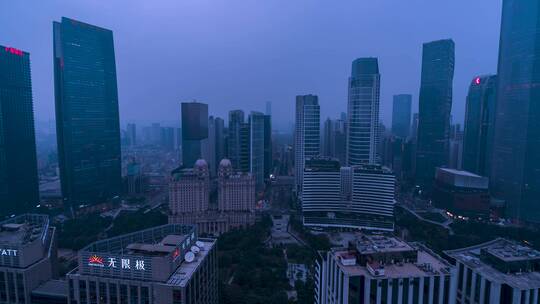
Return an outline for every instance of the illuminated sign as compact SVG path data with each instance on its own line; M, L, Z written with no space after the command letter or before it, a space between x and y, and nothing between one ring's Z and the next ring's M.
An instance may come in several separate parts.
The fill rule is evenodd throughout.
M5 256L17 256L17 254L18 250L10 249L0 249L0 255Z
M14 54L19 56L23 56L23 51L20 50L15 48L9 47L5 47L5 51L9 53Z
M476 77L478 78L475 78L474 82L476 85L480 85L481 81L480 77Z
M132 269L144 271L145 270L145 264L144 260L133 260L132 264L132 259L126 258L121 258L111 257L107 258L106 263L103 257L101 257L94 255L88 258L88 266L98 267L115 268L128 269Z

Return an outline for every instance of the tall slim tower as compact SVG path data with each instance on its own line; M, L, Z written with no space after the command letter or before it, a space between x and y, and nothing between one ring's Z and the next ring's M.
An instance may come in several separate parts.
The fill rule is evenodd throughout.
M241 110L234 110L229 112L228 145L228 155L233 167L234 171L249 172L249 124L245 122L244 112Z
M267 114L264 117L264 178L268 178L271 173L272 173L273 167L272 143L272 130L271 115Z
M73 203L91 203L118 195L121 190L121 161L119 115L115 57L112 31L63 17L61 22L53 22L55 89L55 101L58 149L62 194L67 201Z
M416 179L417 183L430 187L435 176L436 167L447 166L449 156L449 142L450 120L452 101L452 93L454 70L454 53L455 45L451 39L430 42L423 45L421 84L419 102L419 116L416 158Z
M377 58L360 58L353 61L351 76L349 79L348 88L347 149L347 162L349 166L363 164L367 163L372 164L378 162L377 148L379 137L379 110L380 88L380 77Z
M540 85L540 47L540 5L539 1L504 0L503 4L498 67L498 81L496 113L495 121L493 157L490 183L492 187L492 194L506 202L507 216L521 222L540 223L540 206L539 202L540 192L540 143Z
M182 155L183 165L186 167L192 167L198 159L208 159L208 125L209 121L208 112L208 105L203 103L195 102L184 102L181 104L182 126Z
M39 202L37 165L33 109L33 104L29 53L10 47L0 46L0 216L27 211Z
M496 76L493 75L489 76L476 77L471 81L467 98L464 129L463 140L462 169L484 176L488 176L491 161L493 138L493 130L495 114L496 92Z
M320 108L317 95L313 95L296 96L296 112L295 123L294 142L295 164L295 184L297 192L301 192L305 162L306 160L319 155L320 151Z
M398 95L394 95L393 98L392 123L392 134L405 140L409 135L411 126L411 115L412 95L408 94L402 94Z
M249 121L250 133L249 131L250 155L249 159L250 161L250 173L254 176L256 184L257 189L261 189L264 188L264 114L259 112L251 112L249 117Z

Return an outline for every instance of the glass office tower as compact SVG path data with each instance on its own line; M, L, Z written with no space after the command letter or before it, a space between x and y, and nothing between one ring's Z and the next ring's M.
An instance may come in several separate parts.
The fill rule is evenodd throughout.
M113 31L63 17L61 22L53 22L56 121L57 129L58 152L62 192L64 199L72 203L92 203L116 196L121 192L121 156L118 100Z
M507 216L521 222L540 223L540 101L540 2L536 1L510 0L504 0L503 5L498 68L498 81L493 156L491 178L492 194L496 197L505 201L506 205Z
M182 155L183 165L187 167L192 167L199 158L208 158L208 120L208 105L203 103L195 102L185 102L181 104L182 126Z
M33 109L33 103L29 54L15 48L0 46L0 215L5 215L27 211L39 202L37 165Z
M256 186L257 190L264 189L264 164L265 166L264 157L264 131L265 127L264 114L260 112L251 111L249 118L249 122L250 132L249 131L250 155L249 159L250 161L250 172L254 177L256 182Z
M434 179L436 167L443 167L448 164L449 156L450 117L452 104L452 94L455 56L454 52L455 46L453 41L448 39L430 42L423 45L421 84L419 102L419 115L416 160L416 183L430 187Z
M317 95L301 95L296 97L295 127L294 131L295 177L295 190L300 194L303 183L303 176L305 161L309 159L320 155L320 107Z
M359 58L352 62L352 70L348 85L347 151L347 162L349 166L369 163L373 164L378 162L377 147L379 139L379 111L380 89L380 76L377 58Z
M467 171L475 173L482 176L488 176L491 161L490 157L492 153L493 129L495 110L496 88L496 76L483 76L476 77L471 81L467 98L464 126L462 168Z
M393 98L392 123L392 134L398 137L405 139L409 136L409 132L411 127L411 115L412 95L408 94L401 94L399 95L394 95Z

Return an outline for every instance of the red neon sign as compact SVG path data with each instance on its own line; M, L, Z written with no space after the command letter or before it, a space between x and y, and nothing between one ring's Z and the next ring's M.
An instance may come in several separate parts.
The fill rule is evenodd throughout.
M15 48L9 47L5 47L5 51L9 53L14 54L19 56L23 56L23 51Z
M92 264L96 264L103 265L103 258L101 257L96 256L98 255L94 255L89 258L89 263Z
M480 77L477 77L477 79L476 77L474 81L476 85L478 85L482 82L481 81Z

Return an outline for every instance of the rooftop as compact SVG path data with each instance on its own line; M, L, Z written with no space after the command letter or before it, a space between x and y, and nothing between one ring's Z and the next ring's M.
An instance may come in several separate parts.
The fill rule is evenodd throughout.
M95 242L82 249L81 252L103 253L116 254L133 254L145 256L159 256L171 254L174 250L185 242L187 243L190 239L194 239L195 229L193 226L189 226L176 224L169 224L148 229L116 237Z
M204 245L199 249L201 249L196 255L194 262L189 262L185 260L182 263L170 277L168 281L167 280L167 285L171 285L176 286L185 287L194 273L216 243L216 239L198 239Z
M357 238L357 249L360 254L368 254L390 252L395 252L415 250L407 243L397 238L392 236L380 235L362 235Z
M11 218L0 223L0 244L11 245L11 246L18 245L24 245L44 237L47 231L49 223L48 216L44 215L28 214L24 214Z
M492 241L473 246L460 249L445 251L448 256L480 273L489 280L501 283L505 283L513 287L523 289L535 289L540 288L540 272L538 271L540 266L540 252L531 248L509 240L499 238Z
M44 283L32 291L32 294L43 296L65 296L67 299L68 293L68 285L66 281L60 280L49 280Z
M356 248L351 247L347 248L333 248L331 251L332 255L338 262L339 268L346 274L350 276L383 277L391 278L422 277L449 274L452 266L445 260L437 255L421 244L413 243L408 243L393 236L375 235L362 235L357 239Z

